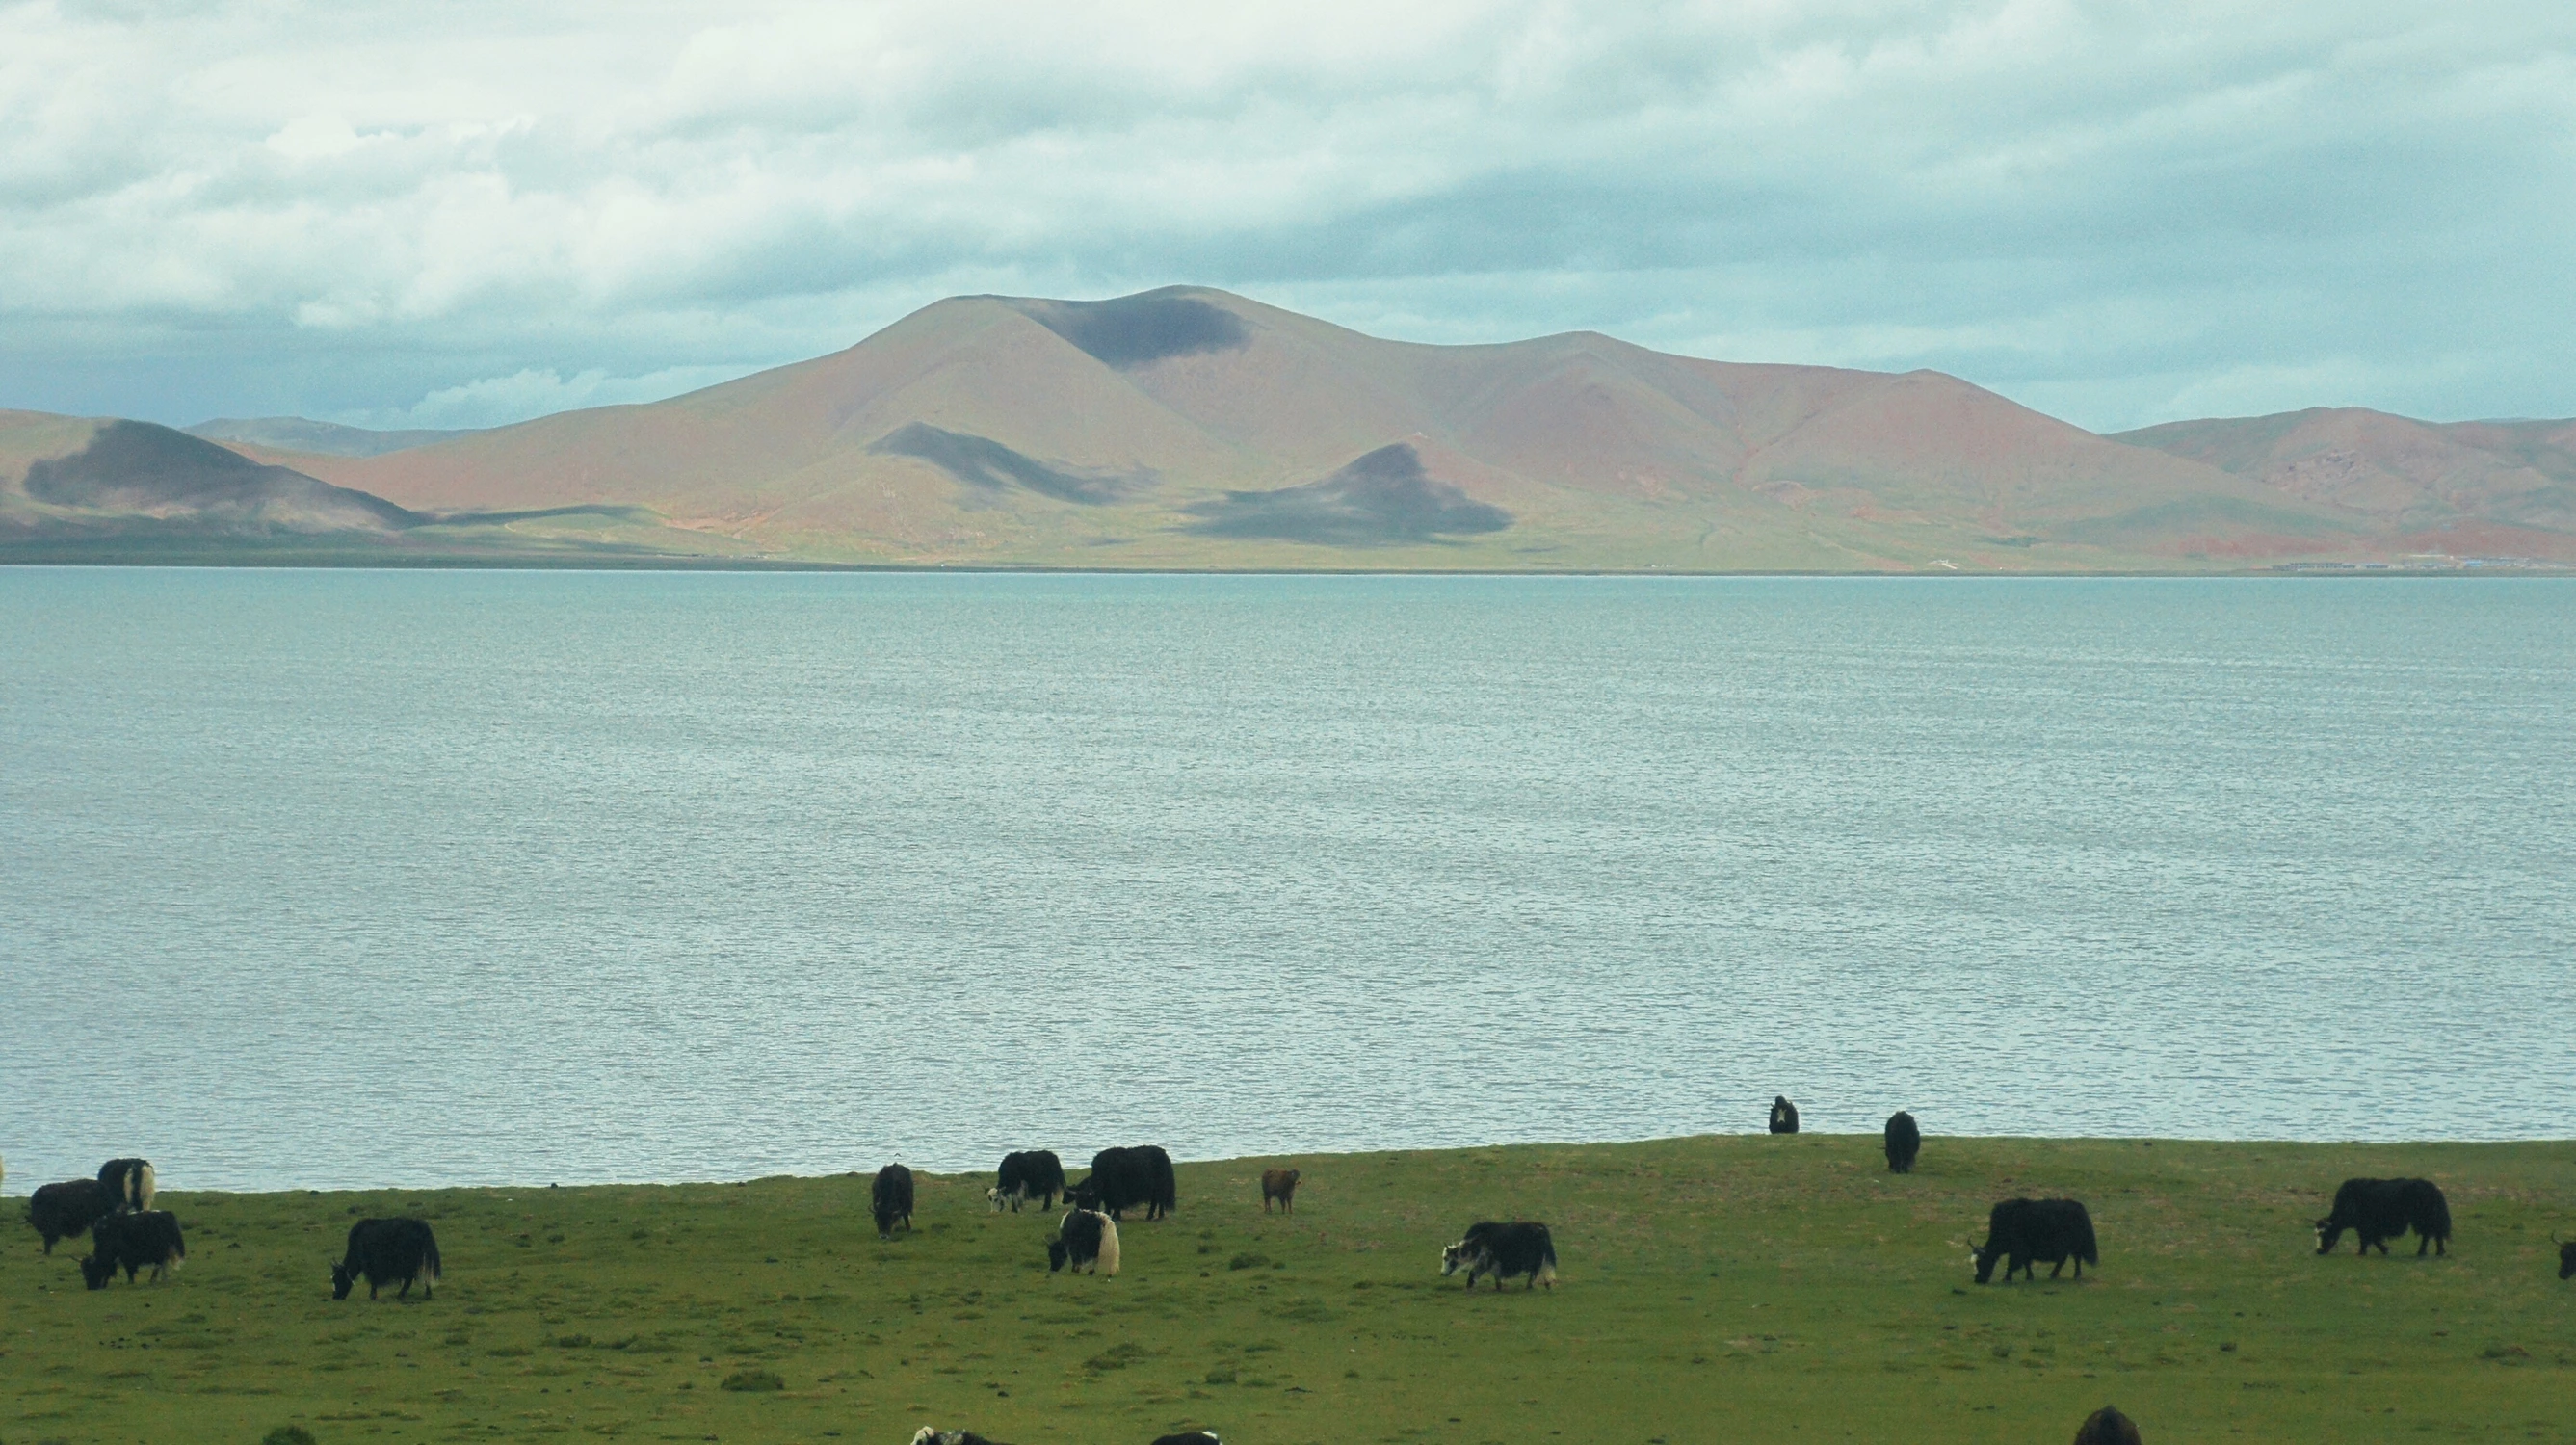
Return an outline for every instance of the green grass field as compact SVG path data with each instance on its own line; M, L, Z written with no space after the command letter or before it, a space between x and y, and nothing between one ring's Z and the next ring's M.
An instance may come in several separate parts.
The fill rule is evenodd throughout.
M914 1235L881 1244L865 1218L867 1178L774 1179L734 1185L160 1196L187 1228L191 1257L172 1283L84 1292L68 1245L48 1259L20 1223L0 1250L0 1442L251 1442L291 1422L323 1444L466 1440L905 1441L924 1422L1037 1445L1138 1445L1177 1427L1210 1426L1232 1445L1308 1442L2066 1441L2083 1415L2108 1400L2138 1418L2148 1441L2576 1440L2576 1282L2558 1282L2549 1234L2576 1228L2576 1143L2393 1147L1930 1139L1914 1176L1887 1175L1874 1138L1808 1135L1307 1158L1295 1216L1262 1214L1257 1159L1182 1165L1176 1218L1128 1222L1116 1280L1046 1274L1047 1215L986 1213L981 1178L923 1177ZM2458 1230L2449 1259L2315 1257L2308 1223L2344 1176L2432 1176L2448 1191ZM1974 1287L1962 1256L1993 1199L2067 1193L2091 1205L2104 1257L2086 1281ZM327 1271L354 1216L403 1212L433 1221L448 1270L435 1302L330 1301ZM1479 1217L1548 1220L1563 1263L1554 1292L1470 1293L1437 1275L1438 1247ZM725 1389L762 1371L783 1389Z

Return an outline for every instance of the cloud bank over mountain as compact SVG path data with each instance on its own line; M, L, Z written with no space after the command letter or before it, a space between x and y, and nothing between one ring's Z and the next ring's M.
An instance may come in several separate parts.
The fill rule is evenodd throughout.
M1210 282L1383 335L1457 343L1589 327L1693 356L1948 371L2096 429L2317 404L2363 404L2438 418L2576 411L2576 257L2576 12L2560 4L1901 3L1105 5L216 4L148 7L55 0L0 8L0 405L169 420L295 414L380 426L476 426L597 402L648 400L844 345L939 295L974 292L1106 296L1180 279Z

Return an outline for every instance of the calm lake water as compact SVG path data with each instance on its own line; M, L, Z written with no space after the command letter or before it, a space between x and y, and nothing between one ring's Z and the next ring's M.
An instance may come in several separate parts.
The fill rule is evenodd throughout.
M1873 1130L1900 1105L1940 1132L2390 1139L2564 1137L2576 1051L2576 583L2542 580L1596 580L5 569L0 584L0 1132L12 1193L139 1151L173 1188L679 1179L989 1164L1007 1149L1159 1141L1183 1157L1758 1130L1773 1092L1790 1093L1814 1130Z

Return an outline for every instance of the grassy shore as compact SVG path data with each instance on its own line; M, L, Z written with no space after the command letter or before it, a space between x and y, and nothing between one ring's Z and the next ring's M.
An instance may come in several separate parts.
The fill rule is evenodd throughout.
M865 1219L867 1178L775 1179L732 1185L231 1195L164 1191L189 1234L190 1261L172 1284L84 1292L68 1246L49 1259L17 1224L0 1252L0 1442L250 1442L293 1422L322 1444L551 1438L904 1442L924 1422L1033 1445L1138 1445L1171 1428L1212 1426L1232 1445L1308 1442L2064 1441L2105 1400L2136 1416L2149 1440L2576 1440L2576 1285L2557 1282L2549 1234L2576 1226L2576 1144L2365 1146L1931 1139L1914 1176L1885 1174L1874 1138L1804 1135L1308 1158L1294 1216L1261 1213L1258 1158L1181 1166L1179 1215L1125 1226L1125 1268L1115 1281L1045 1273L1046 1215L986 1213L979 1178L922 1177L916 1235L881 1244ZM2103 1242L2102 1269L2084 1281L1974 1287L1962 1256L1990 1201L2016 1192L2087 1199ZM2449 1259L2315 1257L2308 1223L2344 1176L2418 1174L2445 1186L2458 1228ZM330 1301L327 1268L354 1216L401 1213L434 1221L449 1273L434 1303ZM1486 1216L1552 1223L1564 1268L1555 1292L1469 1293L1435 1274L1438 1246ZM782 1389L727 1389L766 1372Z

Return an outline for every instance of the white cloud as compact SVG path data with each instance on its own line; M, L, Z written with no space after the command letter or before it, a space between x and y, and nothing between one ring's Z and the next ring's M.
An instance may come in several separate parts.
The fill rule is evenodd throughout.
M734 379L752 368L691 366L667 368L639 376L613 376L597 368L566 377L555 371L530 368L435 390L406 408L351 411L323 419L382 429L491 427L571 409L659 400Z
M222 4L148 12L0 0L0 390L0 403L143 414L501 415L663 377L670 383L816 354L960 288L1087 294L1198 280L1420 339L1491 339L1585 326L1709 355L1949 369L2098 426L2141 424L2208 397L2271 395L2305 377L2352 400L2439 414L2576 411L2576 343L2553 318L2576 310L2576 12L2551 0L2436 9L2410 3L1844 0L1582 6L1562 2L1016 5L970 0L837 4Z

